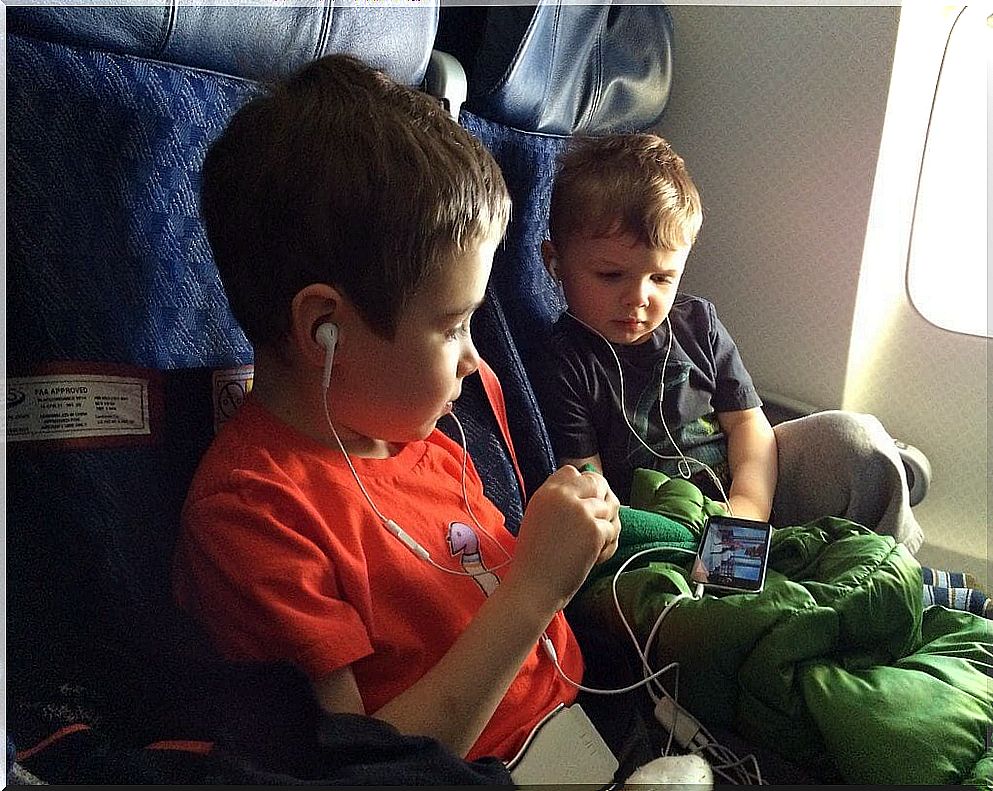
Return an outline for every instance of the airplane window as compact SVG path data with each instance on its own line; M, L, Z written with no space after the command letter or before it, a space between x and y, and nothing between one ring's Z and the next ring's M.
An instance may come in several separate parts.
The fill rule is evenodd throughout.
M932 34L947 37L932 104L920 172L908 254L907 286L911 301L925 319L945 329L980 336L992 336L987 303L987 73L993 34L993 17L988 18L981 4L961 5L944 5L938 12L945 22L932 29Z

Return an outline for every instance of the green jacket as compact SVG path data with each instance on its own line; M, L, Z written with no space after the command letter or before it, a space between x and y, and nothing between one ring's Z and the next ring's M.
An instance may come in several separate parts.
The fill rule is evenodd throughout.
M841 775L847 783L890 784L993 784L993 762L984 742L993 719L993 641L989 621L972 614L938 607L923 608L921 567L903 546L844 519L824 518L805 525L775 530L765 588L760 594L737 594L682 601L667 614L650 654L652 667L680 662L679 702L706 725L727 727L801 765ZM622 561L649 545L670 548L635 561L616 583L620 604L637 637L644 641L663 608L680 592L687 592L691 556L674 550L691 548L714 505L689 483L639 469L632 494L633 509L622 510L622 528L617 557L597 568L570 607L570 617L627 639L612 599L611 582Z

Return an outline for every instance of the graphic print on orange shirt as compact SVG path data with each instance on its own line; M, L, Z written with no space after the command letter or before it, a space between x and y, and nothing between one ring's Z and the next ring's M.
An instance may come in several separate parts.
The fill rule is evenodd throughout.
M462 522L454 521L448 525L447 539L452 557L461 555L460 562L464 571L471 576L488 598L500 583L499 578L484 565L481 555L480 543L475 531L468 525Z

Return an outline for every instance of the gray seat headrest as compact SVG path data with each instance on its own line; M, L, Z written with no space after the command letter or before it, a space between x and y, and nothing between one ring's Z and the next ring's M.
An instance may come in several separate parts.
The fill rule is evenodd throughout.
M426 0L410 7L338 7L330 0L315 6L211 6L149 1L145 6L20 6L7 9L8 31L72 46L80 46L168 62L251 79L264 79L288 73L314 58L333 53L351 54L384 71L403 84L419 85L423 79L438 26L438 0Z
M671 89L672 65L672 20L666 7L658 5L576 5L545 3L535 6L492 7L483 9L443 8L437 48L451 52L464 63L468 77L467 108L475 114L525 131L565 135L638 131L655 126L663 114Z

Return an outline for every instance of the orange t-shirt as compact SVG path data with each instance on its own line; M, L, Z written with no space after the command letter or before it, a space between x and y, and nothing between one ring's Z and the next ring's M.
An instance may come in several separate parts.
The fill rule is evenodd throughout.
M476 613L505 570L498 567L514 554L515 539L505 528L502 515L484 495L480 479L470 460L466 475L467 496L483 532L466 509L461 488L461 448L436 429L426 440L409 443L391 459L352 459L359 476L381 513L397 522L442 566L476 576L446 574L416 557L383 527L362 495L341 454L291 428L249 399L218 435L200 464L186 501L174 570L175 593L181 605L202 624L220 652L231 660L294 661L315 681L342 667L351 666L367 712L374 712L412 685L440 660ZM542 649L534 647L468 757L492 755L509 760L540 719L558 703L574 701L577 690L561 679ZM575 638L560 612L547 628L565 673L579 681L584 665Z

